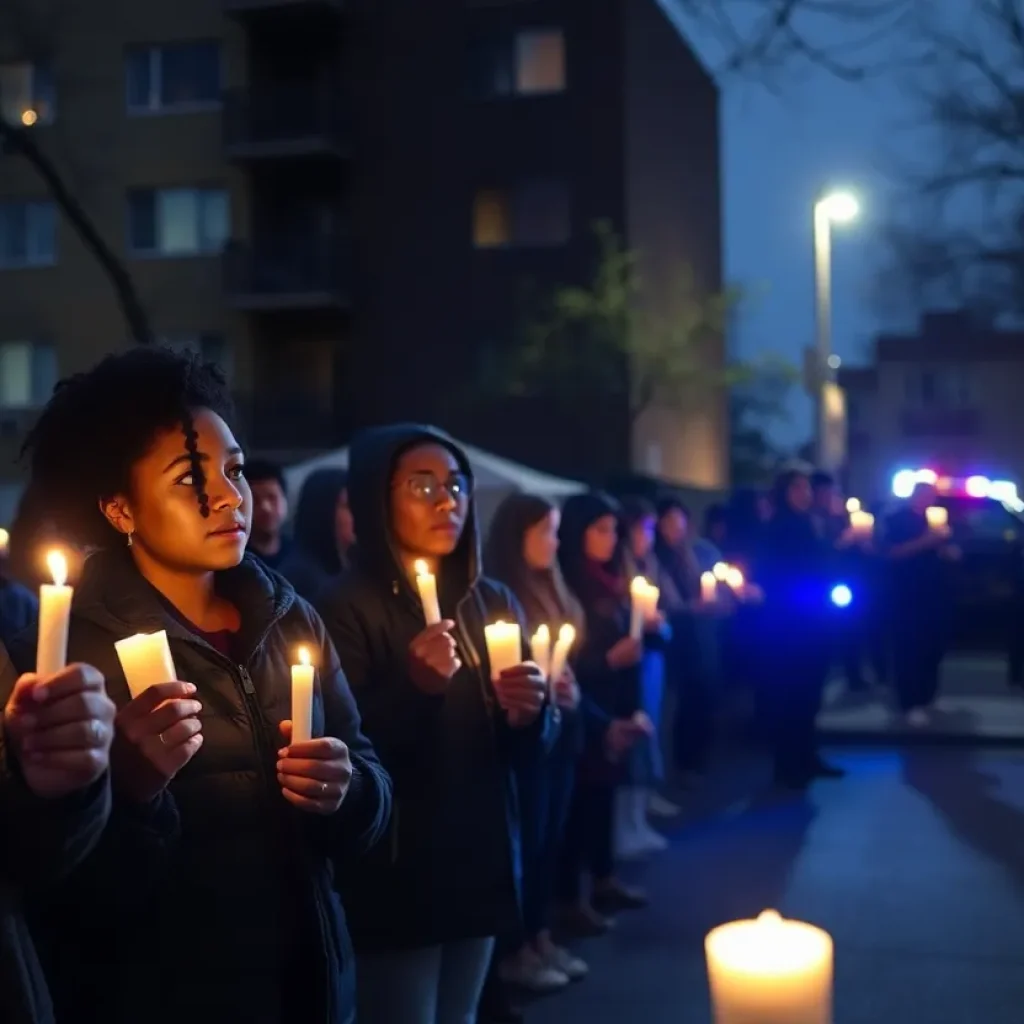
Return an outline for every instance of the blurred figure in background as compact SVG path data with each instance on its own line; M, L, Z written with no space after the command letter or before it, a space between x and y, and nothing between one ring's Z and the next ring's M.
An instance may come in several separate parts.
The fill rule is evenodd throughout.
M278 568L287 577L301 596L315 602L326 589L336 582L349 567L355 541L353 520L348 501L348 472L342 469L321 469L310 474L302 485L295 512L290 549Z
M290 542L285 532L285 526L289 510L286 483L282 468L275 463L266 460L252 459L246 465L246 476L253 494L252 530L247 548L257 555L269 568L278 570L289 554Z
M702 535L693 538L692 547L700 572L712 571L715 565L724 560L724 554L728 541L728 514L726 506L722 504L713 504L705 510Z

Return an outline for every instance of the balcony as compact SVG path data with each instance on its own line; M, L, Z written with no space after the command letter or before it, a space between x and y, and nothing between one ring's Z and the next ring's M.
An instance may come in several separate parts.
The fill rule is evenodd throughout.
M283 233L267 232L258 234L252 242L232 241L226 247L223 266L225 295L232 308L246 312L278 312L294 310L342 310L350 304L350 238L346 235L295 231Z
M259 161L289 159L344 159L348 152L348 139L341 110L340 91L332 79L317 79L307 83L263 84L226 95L223 124L225 152L229 158L238 161Z
M963 408L959 409L918 409L904 410L901 416L901 428L904 436L914 438L942 438L973 437L981 431L981 416L976 409Z
M321 17L325 15L335 16L344 8L344 0L223 0L223 9L226 15L240 18L263 17L274 15Z

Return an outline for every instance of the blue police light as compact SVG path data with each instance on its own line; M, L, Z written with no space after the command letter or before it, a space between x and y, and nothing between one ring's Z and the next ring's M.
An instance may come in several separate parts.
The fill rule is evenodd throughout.
M853 598L853 594L849 586L843 584L839 584L832 588L830 597L833 604L838 608L847 608L852 602Z

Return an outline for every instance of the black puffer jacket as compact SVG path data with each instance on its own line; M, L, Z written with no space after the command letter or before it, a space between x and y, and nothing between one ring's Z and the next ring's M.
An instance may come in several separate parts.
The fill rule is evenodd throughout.
M99 846L59 894L31 921L49 955L48 968L59 1017L70 1022L102 1021L106 1024L152 1024L237 1020L253 1024L348 1024L354 1012L353 966L341 906L333 889L336 866L340 874L386 831L391 786L360 726L358 714L321 620L284 580L248 555L238 568L218 574L217 585L241 612L242 629L237 638L238 664L221 654L169 612L123 551L92 555L74 599L68 657L94 664L105 674L109 695L121 706L130 697L112 644L133 633L166 629L178 676L197 685L205 743L152 806L131 805L115 796L111 822ZM335 735L350 747L355 774L349 794L336 815L326 818L302 813L282 799L275 771L281 721L290 717L290 665L300 644L319 652L313 735Z
M439 586L442 613L458 622L454 633L464 665L443 696L426 696L412 684L407 670L409 642L426 627L421 605L394 552L388 506L393 468L400 453L417 443L437 443L451 450L468 476L471 470L464 454L447 436L425 427L405 425L372 430L357 438L350 451L349 498L359 542L356 570L320 607L361 710L365 729L394 781L396 802L390 842L381 844L342 880L342 890L357 951L411 948L513 931L519 924L520 842L516 768L541 742L547 715L533 729L511 729L495 700L487 660L484 627L490 621L523 619L510 593L501 584L479 577L478 529L472 508L458 548L442 563Z
M0 1020L7 1024L54 1024L53 1010L45 979L23 915L25 902L59 881L85 857L99 840L110 810L109 778L105 777L84 791L59 800L42 800L33 796L24 784L15 762L11 758L0 727L0 864ZM5 650L0 647L0 661L5 682L15 677Z

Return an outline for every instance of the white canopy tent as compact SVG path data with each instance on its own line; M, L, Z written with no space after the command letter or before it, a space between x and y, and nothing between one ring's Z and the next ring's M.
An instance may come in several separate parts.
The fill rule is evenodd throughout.
M481 522L485 530L496 507L510 492L521 492L535 494L560 504L568 496L587 490L583 484L541 472L469 445L460 444L470 462L474 475L476 501ZM290 495L297 496L308 475L320 469L347 469L349 461L349 452L347 446L285 468L285 474Z

